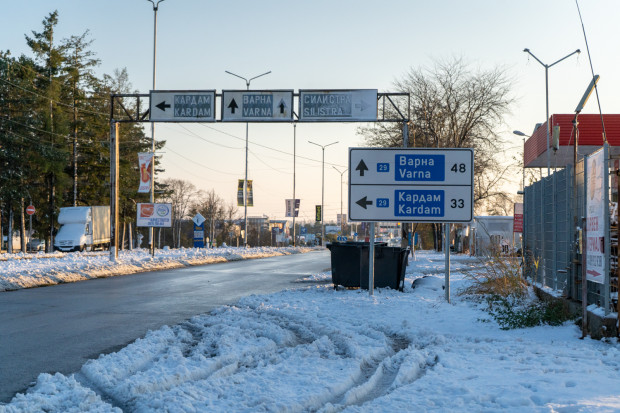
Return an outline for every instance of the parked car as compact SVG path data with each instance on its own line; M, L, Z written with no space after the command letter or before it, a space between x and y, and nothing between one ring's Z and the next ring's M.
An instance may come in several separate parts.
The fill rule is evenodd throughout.
M30 251L44 251L45 249L45 241L37 238L32 238L28 244L27 246L27 250Z

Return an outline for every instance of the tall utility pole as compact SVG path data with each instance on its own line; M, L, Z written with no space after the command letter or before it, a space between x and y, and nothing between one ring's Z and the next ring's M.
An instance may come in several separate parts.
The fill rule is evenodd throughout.
M246 122L246 134L245 157L245 167L244 190L244 247L247 246L247 207L248 185L248 135L249 123ZM236 74L229 71L224 72L237 77L243 79L246 83L247 90L249 91L251 81L259 77L264 76L271 73L271 71L266 72L248 79Z
M308 141L310 143L317 146L321 147L322 151L322 187L321 210L321 246L324 246L325 233L324 218L324 158L325 148L331 145L338 143L338 141L336 141L326 145L320 145L314 142Z
M157 13L159 4L165 0L146 0L152 3L154 14L154 26L153 59L153 75L152 90L156 90L156 61L157 39ZM154 204L154 188L155 182L154 178L155 172L155 123L151 121L151 130L152 136L151 149L152 153L151 166L151 181L150 202ZM154 255L154 234L153 227L149 227L149 248L152 255Z
M340 174L341 178L340 205L340 212L341 232L341 236L344 232L343 228L344 226L343 205L343 175L348 169L348 168L342 171L338 170L335 166L331 166Z
M539 63L545 68L545 78L546 100L546 121L547 125L546 136L547 170L547 176L550 176L550 154L549 150L550 144L550 134L549 113L549 99L548 76L548 69L553 66L562 61L573 55L573 54L580 53L580 48L549 65L545 64L540 60L526 47L523 51L530 55Z
M296 247L296 239L295 220L297 212L296 205L296 175L296 128L297 124L293 122L294 132L294 140L293 163L293 226L293 246Z

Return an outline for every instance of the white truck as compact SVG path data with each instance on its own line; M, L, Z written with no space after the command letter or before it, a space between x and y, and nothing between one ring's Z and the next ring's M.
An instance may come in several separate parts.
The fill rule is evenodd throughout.
M79 207L69 207L61 208L58 218L58 222L61 226L54 239L54 249L62 251L89 251L98 248L107 249L110 245L110 206L81 206Z

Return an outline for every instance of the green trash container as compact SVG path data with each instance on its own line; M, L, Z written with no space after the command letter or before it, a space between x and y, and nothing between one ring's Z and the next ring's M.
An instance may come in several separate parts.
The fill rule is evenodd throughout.
M335 288L339 285L346 287L368 289L368 278L369 273L368 258L370 247L370 242L334 242L326 245L331 253L332 282ZM404 277L409 249L397 247L388 247L386 242L375 242L375 257L374 284L376 288L383 288L388 287L402 291L404 284Z

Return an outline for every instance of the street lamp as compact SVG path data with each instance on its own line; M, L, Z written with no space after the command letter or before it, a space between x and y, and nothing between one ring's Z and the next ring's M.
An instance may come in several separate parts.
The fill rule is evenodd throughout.
M157 13L159 4L165 0L146 0L152 3L154 14L154 26L153 61L153 73L152 90L156 90L156 61L157 39ZM154 204L154 188L155 180L154 182L155 166L154 167L155 159L155 123L151 121L151 130L152 138L151 147L152 157L151 161L152 169L150 187L151 185L150 198L150 202ZM154 232L153 227L149 227L149 248L152 255L154 255Z
M522 176L522 190L524 193L525 187L525 138L528 137L532 137L518 130L514 130L513 133L516 135L523 137L523 164L522 171L523 169Z
M546 136L547 144L546 148L547 156L547 176L551 175L550 174L550 158L549 147L550 135L549 112L548 73L549 68L566 59L576 53L580 53L580 48L549 65L545 64L540 60L526 47L523 51L530 55L545 68L546 99L546 121L547 125Z
M247 193L248 171L248 133L249 123L246 122L246 134L245 157L245 167L244 190L244 247L248 246L247 245ZM249 90L250 85L251 81L259 77L261 77L271 73L271 71L266 72L248 79L236 74L229 71L224 71L226 73L244 80L246 83L247 90Z
M341 200L340 205L341 206L340 210L341 228L341 235L343 232L343 223L344 219L343 214L343 175L348 169L343 170L342 172L338 170L335 166L331 166L340 174L341 178L341 192L340 196Z
M307 142L317 146L321 147L322 151L322 190L321 213L321 230L322 228L321 237L321 246L324 246L325 233L324 220L324 156L325 148L331 145L338 143L338 141L336 141L326 145L322 145L309 141Z

